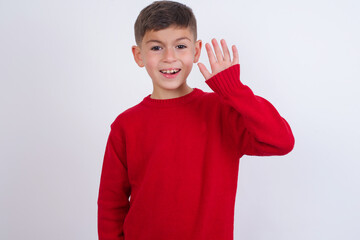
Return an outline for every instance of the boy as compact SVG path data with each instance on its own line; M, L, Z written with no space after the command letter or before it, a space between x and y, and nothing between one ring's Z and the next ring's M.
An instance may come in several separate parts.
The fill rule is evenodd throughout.
M234 208L238 174L239 160L244 154L261 156L284 155L291 151L294 145L294 138L288 124L271 104L263 98L254 95L250 88L240 83L240 69L236 46L232 47L233 57L232 61L225 41L221 39L221 48L214 38L212 42L215 54L209 44L205 45L211 67L211 74L201 62L198 66L208 85L214 92L208 93L196 88L191 88L185 83L193 65L199 59L202 42L197 40L196 21L191 9L182 4L170 1L159 1L151 4L141 11L135 23L135 36L137 45L131 48L136 62L140 67L145 67L153 83L153 92L147 96L138 104L121 113L112 124L105 153L101 177L98 202L98 227L99 239L152 240L233 240Z

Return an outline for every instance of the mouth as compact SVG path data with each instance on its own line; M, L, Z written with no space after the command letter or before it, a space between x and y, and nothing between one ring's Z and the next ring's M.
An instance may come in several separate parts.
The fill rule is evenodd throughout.
M178 68L173 68L171 69L163 69L159 71L164 74L168 74L172 75L176 74L182 70Z
M164 69L160 70L160 74L161 72L163 76L169 79L173 79L174 78L178 75L181 70L180 68L172 68L168 69Z

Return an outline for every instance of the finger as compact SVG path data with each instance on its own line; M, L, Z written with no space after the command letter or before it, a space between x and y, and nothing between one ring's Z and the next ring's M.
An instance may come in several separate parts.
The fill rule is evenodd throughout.
M210 72L208 71L204 64L200 63L196 64L198 65L200 71L206 80L210 78L211 76Z
M224 58L222 52L218 43L216 39L214 38L213 37L212 42L216 56L218 62L220 62L224 60Z
M235 45L233 45L232 48L233 54L233 58L232 65L239 64L239 57L237 49Z
M230 53L225 40L223 39L220 41L224 55L224 61L232 62L231 61Z
M205 45L209 60L212 71L214 71L214 68L216 63L216 59L211 47L212 46L208 43L205 44Z

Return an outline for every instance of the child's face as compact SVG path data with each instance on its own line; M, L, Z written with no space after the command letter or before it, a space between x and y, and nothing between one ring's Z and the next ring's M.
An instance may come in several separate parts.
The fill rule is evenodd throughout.
M145 67L153 82L154 88L169 89L175 89L181 87L185 83L194 63L196 63L199 59L201 48L201 40L195 41L193 34L189 28L182 28L170 27L165 29L157 31L150 31L146 32L141 43L141 46L133 46L133 52L135 60L140 67Z

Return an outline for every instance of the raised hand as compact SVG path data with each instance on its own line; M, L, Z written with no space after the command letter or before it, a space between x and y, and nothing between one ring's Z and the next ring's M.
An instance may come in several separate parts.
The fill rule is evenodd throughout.
M234 65L239 64L239 59L237 50L234 44L232 47L233 56L233 60L231 61L230 53L226 43L224 39L220 41L222 49L222 52L221 50L218 43L216 39L212 39L212 43L214 48L215 54L214 56L214 53L210 44L206 42L205 46L208 56L212 72L213 73L210 73L203 63L198 63L198 66L200 71L205 78L207 80L218 73Z

